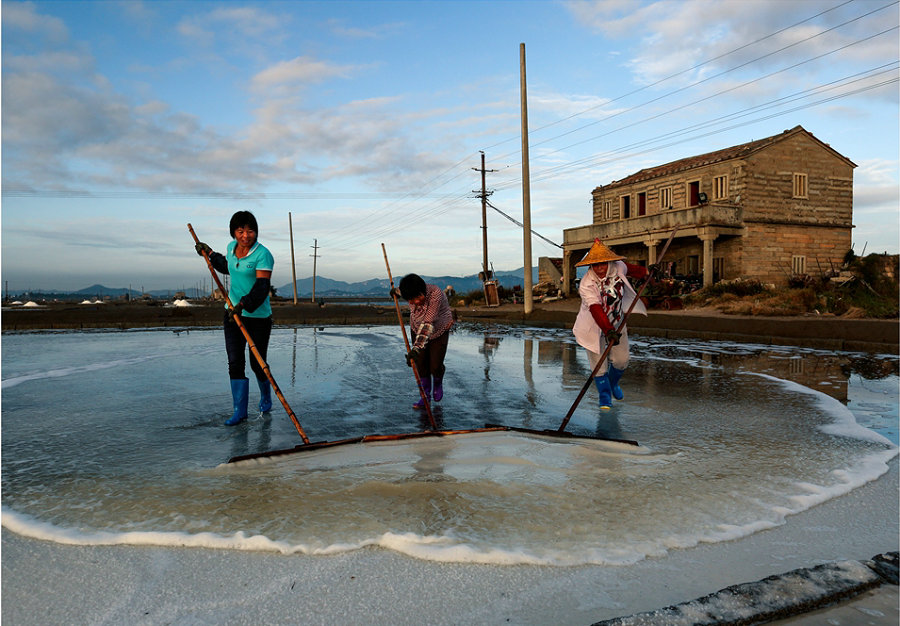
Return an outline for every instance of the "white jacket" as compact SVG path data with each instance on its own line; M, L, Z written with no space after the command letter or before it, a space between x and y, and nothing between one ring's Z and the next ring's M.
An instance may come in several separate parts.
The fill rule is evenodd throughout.
M573 329L574 336L579 345L595 353L601 353L601 330L590 312L590 306L596 304L604 305L605 300L602 296L601 290L605 287L614 287L617 282L622 281L622 313L627 312L636 296L636 291L626 277L627 273L627 265L621 261L616 261L608 264L606 277L600 278L590 267L580 282L579 293L581 300L581 305ZM632 312L646 315L647 311L643 302L639 300L636 304ZM617 328L617 323L611 319L613 326Z

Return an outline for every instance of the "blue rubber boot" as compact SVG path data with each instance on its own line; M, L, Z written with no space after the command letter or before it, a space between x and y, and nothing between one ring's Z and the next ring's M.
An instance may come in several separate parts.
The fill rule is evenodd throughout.
M442 386L442 378L444 377L433 376L433 387L432 396L434 401L438 402L442 400L444 394Z
M618 400L624 400L624 393L619 385L619 381L624 373L624 369L618 369L610 365L608 375L611 391L614 398Z
M246 419L248 415L248 403L249 379L245 378L241 379L230 379L233 400L234 412L231 418L226 421L224 425L232 426L237 424Z
M268 412L272 409L271 386L270 381L267 379L257 379L260 392L260 398L258 408L259 412L262 413Z
M426 398L429 398L431 393L432 387L432 382L430 376L425 376L420 378L421 383L421 387L424 392ZM420 397L416 403L412 406L417 409L424 409L425 403L421 397Z
M597 388L599 397L599 405L601 409L610 409L612 404L611 391L608 374L594 377L594 383Z

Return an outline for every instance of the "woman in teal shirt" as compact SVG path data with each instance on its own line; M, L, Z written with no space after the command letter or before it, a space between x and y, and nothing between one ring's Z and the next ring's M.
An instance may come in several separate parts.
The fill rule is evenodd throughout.
M230 231L233 239L228 245L225 255L214 252L203 242L197 244L197 252L202 255L204 250L208 253L211 263L216 270L230 276L229 299L234 306L233 311L226 308L224 331L234 413L225 425L236 425L248 417L249 380L245 375L247 341L234 319L234 315L239 317L260 354L265 361L272 324L272 312L269 298L274 259L270 251L258 242L258 226L255 217L248 211L239 211L233 215L230 221ZM264 412L271 410L271 386L265 373L256 359L250 359L251 368L256 377L260 392L259 411Z

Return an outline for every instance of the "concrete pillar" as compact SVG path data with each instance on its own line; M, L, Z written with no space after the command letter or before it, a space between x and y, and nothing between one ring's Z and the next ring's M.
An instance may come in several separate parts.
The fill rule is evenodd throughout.
M714 249L713 242L718 236L716 233L700 232L699 237L703 243L703 257L702 261L703 287L707 287L713 285L713 253Z
M648 266L657 263L657 247L660 240L649 238L644 241L645 246L648 248Z
M573 278L573 271L574 269L572 261L572 253L568 250L564 250L562 266L562 272L563 282L562 289L563 293L566 297L570 297L571 285Z

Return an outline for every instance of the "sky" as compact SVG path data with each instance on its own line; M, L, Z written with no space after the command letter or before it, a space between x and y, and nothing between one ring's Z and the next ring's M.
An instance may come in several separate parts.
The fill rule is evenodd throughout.
M541 256L561 256L562 230L591 223L591 190L647 167L778 134L799 124L854 162L854 251L897 253L900 246L898 2L885 0L446 1L105 1L2 2L2 206L0 210L0 272L6 290L78 290L95 284L151 290L211 285L209 271L194 251L189 222L201 240L222 252L230 239L228 220L236 210L252 210L259 223L259 239L275 256L274 286L315 274L351 282L387 277L384 250L395 278L410 272L431 276L476 274L482 265L481 154L485 156L489 263L498 272L524 266L520 52L524 43L529 157L533 267Z

